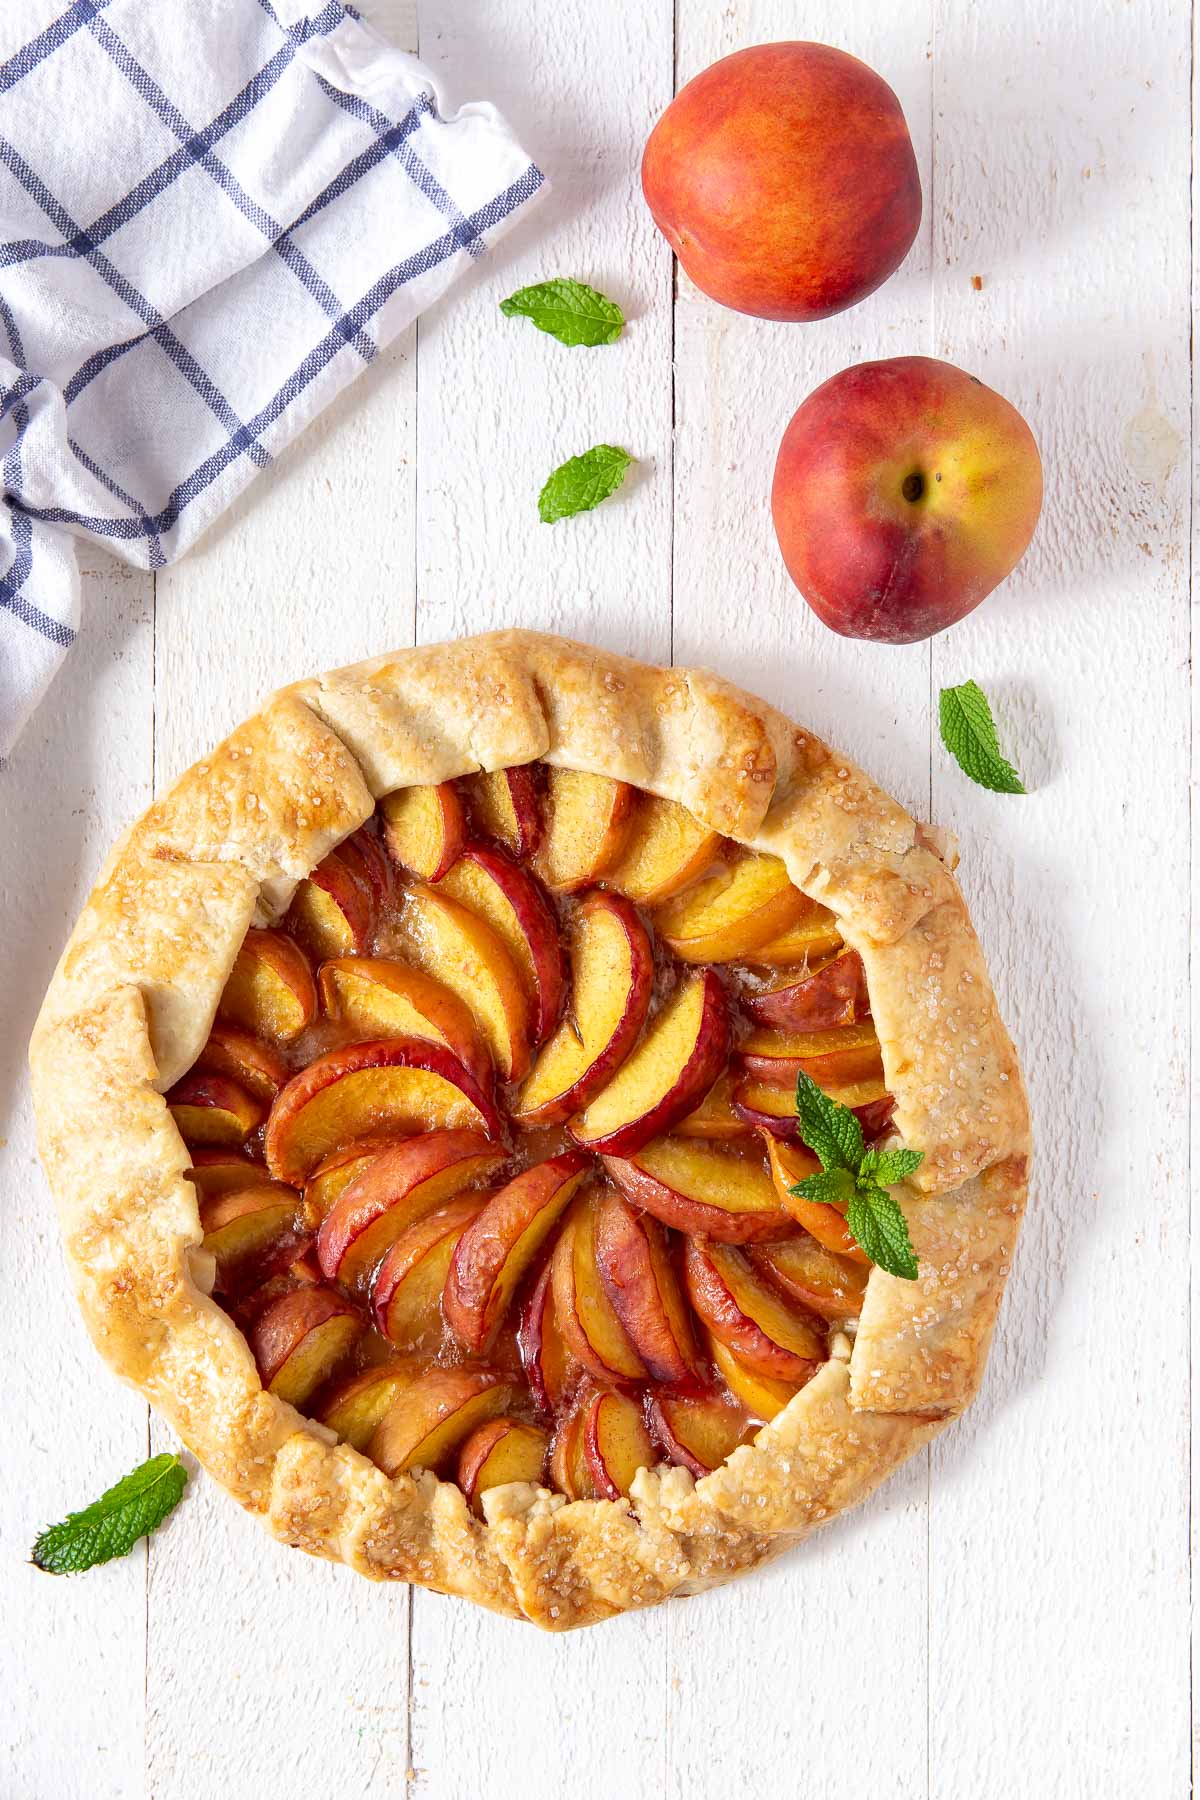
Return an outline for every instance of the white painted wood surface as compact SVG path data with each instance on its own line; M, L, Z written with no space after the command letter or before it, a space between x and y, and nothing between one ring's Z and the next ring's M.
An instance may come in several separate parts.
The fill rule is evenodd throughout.
M934 1797L1185 1795L1190 1783L1188 1029L1190 282L1190 8L1186 0L928 1L888 10L870 0L610 0L425 0L371 8L442 76L449 103L487 93L505 108L555 183L555 196L343 399L183 564L152 579L88 557L85 635L0 781L0 1139L6 1450L0 1464L0 1798L222 1800L227 1795L414 1793L435 1800L775 1793ZM549 626L651 657L706 661L784 705L860 759L908 804L960 833L964 883L1030 1078L1039 1134L1034 1199L983 1396L974 1412L866 1507L758 1577L566 1640L545 1638L437 1597L374 1587L275 1546L201 1478L150 1549L70 1583L40 1577L22 1562L34 1533L168 1438L95 1361L66 1290L47 1198L33 1159L22 1050L60 941L120 824L278 682L373 651L505 622ZM769 326L717 310L679 278L637 195L639 145L678 81L741 44L803 33L860 53L896 86L911 123L927 199L922 235L900 274L857 310L811 328ZM1048 470L1046 514L1031 557L981 612L932 644L898 651L842 642L815 624L781 572L766 505L775 446L792 409L817 381L861 357L913 350L958 361L1009 394L1039 432ZM1003 736L1036 792L1025 801L986 796L963 779L938 745L931 696L971 674L996 698ZM554 272L577 272L620 299L632 323L618 347L570 352L494 310L515 285ZM599 438L626 443L640 466L620 498L592 516L544 529L533 501L550 466Z

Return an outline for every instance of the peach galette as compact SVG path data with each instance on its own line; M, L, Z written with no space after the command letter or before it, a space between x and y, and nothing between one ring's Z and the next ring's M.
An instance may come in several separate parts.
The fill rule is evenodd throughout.
M1021 1078L954 880L929 832L810 735L708 675L650 668L551 638L507 633L400 655L288 690L181 780L124 839L74 932L39 1020L32 1055L41 1140L84 1313L103 1353L158 1404L207 1467L283 1538L374 1575L412 1579L559 1628L719 1582L863 1495L972 1398L1023 1206L1028 1127Z

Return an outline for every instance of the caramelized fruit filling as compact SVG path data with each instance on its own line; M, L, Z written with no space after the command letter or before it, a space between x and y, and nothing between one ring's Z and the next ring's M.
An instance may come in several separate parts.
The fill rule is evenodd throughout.
M626 1496L638 1468L667 1460L703 1477L784 1405L826 1360L831 1332L858 1317L868 1269L839 1212L789 1192L816 1164L797 1134L793 1092L800 1070L858 1113L869 1136L886 1130L891 1110L860 957L841 942L832 914L791 885L782 862L721 839L678 806L610 779L533 765L393 794L298 887L280 928L247 933L204 1051L167 1099L190 1151L215 1295L245 1332L265 1384L393 1475L421 1467L456 1480L477 1511L487 1488L515 1480L545 1483L574 1499Z

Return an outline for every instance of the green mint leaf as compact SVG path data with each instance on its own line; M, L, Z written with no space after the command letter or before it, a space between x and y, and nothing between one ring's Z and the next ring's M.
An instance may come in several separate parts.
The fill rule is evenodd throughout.
M176 1454L162 1454L148 1460L104 1493L96 1502L39 1534L30 1555L35 1567L53 1574L77 1573L128 1553L140 1538L152 1532L178 1504L187 1482L187 1473Z
M864 1141L860 1122L852 1111L827 1096L810 1076L801 1071L797 1080L796 1103L800 1134L804 1142L818 1157L825 1172L841 1169L856 1172L864 1154Z
M529 318L538 329L548 333L569 347L585 346L592 347L613 343L621 334L625 319L620 307L593 288L572 278L558 278L522 288L500 303L500 311L507 317L521 316Z
M847 1206L855 1191L854 1175L848 1169L840 1168L813 1174L804 1178L788 1191L794 1194L815 1202L832 1205L843 1209Z
M904 1148L882 1150L873 1148L867 1151L859 1168L860 1179L866 1179L879 1186L888 1188L906 1179L919 1167L924 1158L924 1153Z
M985 695L972 679L958 686L941 689L939 700L939 722L942 741L965 773L978 784L994 792L1025 794L1026 790L1018 774L1001 754L990 707Z
M595 508L620 486L633 459L625 450L609 445L599 444L560 465L548 478L539 495L539 514L543 523L550 523Z
M883 1189L865 1185L856 1189L850 1200L847 1213L847 1225L852 1235L871 1261L891 1275L905 1280L915 1280L918 1276L918 1264L912 1246L905 1217L896 1200Z

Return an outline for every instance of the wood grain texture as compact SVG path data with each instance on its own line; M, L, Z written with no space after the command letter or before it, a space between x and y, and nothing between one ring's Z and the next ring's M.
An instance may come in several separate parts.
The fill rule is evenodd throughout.
M0 1462L1 1792L30 1800L212 1800L285 1791L510 1800L777 1792L974 1800L1188 1792L1188 1067L1189 475L1196 432L1189 410L1189 6L1186 0L974 4L931 0L896 14L868 0L725 0L524 0L376 0L366 11L435 69L449 106L485 93L503 108L555 184L552 198L353 387L179 566L150 580L88 557L85 636L0 780L3 1040L0 1044L0 1251L16 1453ZM21 1561L35 1532L147 1454L146 1408L112 1383L88 1348L65 1284L24 1100L23 1046L56 953L109 841L150 795L280 682L390 646L515 623L563 630L645 656L708 663L779 703L855 755L912 809L959 832L966 890L1030 1078L1038 1135L1035 1195L982 1398L973 1413L852 1518L734 1587L556 1640L426 1593L376 1587L275 1546L201 1479L150 1548L75 1582L40 1577ZM719 310L679 277L637 194L639 147L675 83L741 45L802 33L871 61L899 92L913 131L927 204L921 237L898 274L859 308L810 328L769 325ZM782 573L767 501L778 436L805 393L849 362L912 350L950 358L1001 389L1030 417L1048 463L1046 515L1030 558L980 612L932 644L896 650L844 642L817 625ZM1025 801L986 795L962 778L936 739L936 688L973 675L994 698L1003 741L1034 791ZM517 285L555 273L581 275L621 301L631 322L618 346L569 351L496 307ZM598 440L623 443L640 461L619 497L590 516L542 527L536 493L553 464Z

